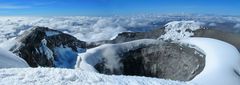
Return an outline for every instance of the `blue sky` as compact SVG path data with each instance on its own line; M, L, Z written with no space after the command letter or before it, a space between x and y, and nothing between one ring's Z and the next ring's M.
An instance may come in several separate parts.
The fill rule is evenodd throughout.
M6 16L10 15L17 16L71 16L78 15L97 16L120 15L124 15L145 14L167 14L171 13L175 14L180 13L190 13L207 14L230 15L240 15L240 0L0 0L0 16Z

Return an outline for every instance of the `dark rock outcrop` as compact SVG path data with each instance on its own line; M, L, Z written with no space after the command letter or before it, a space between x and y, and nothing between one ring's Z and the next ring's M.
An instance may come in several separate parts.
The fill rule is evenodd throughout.
M147 32L124 32L119 34L116 38L112 40L112 43L120 43L130 41L141 39L156 39L160 36L164 34L165 34L165 32L163 28L158 28L160 29L155 29L151 31Z
M109 74L131 75L144 76L161 78L168 79L186 81L188 81L192 79L198 74L202 71L205 65L205 54L195 49L190 46L184 44L172 43L163 42L162 44L154 44L146 46L141 47L137 49L129 50L130 51L124 53L118 54L121 58L120 62L119 62L121 66L120 71L116 69L115 68L112 72L111 69L107 68L106 62L110 60L104 57L102 62L97 64L94 66L100 73Z
M151 31L145 32L125 32L118 34L116 38L112 40L107 40L95 42L92 42L98 45L103 44L110 43L114 44L117 43L121 43L135 40L142 39L156 39L160 36L164 34L165 34L164 28L158 28L160 29L155 29Z
M56 30L49 29L45 27L34 27L34 28L27 31L17 38L18 43L13 47L9 50L21 57L32 67L36 67L40 66L47 67L56 67L73 68L73 67L75 64L78 52L83 52L88 46L86 42L82 41L79 40L72 36L61 32Z

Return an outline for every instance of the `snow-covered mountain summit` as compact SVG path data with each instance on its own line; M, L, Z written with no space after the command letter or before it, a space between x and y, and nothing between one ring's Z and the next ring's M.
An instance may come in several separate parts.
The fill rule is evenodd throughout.
M224 85L228 84L233 85L239 85L240 70L239 65L240 36L237 31L238 29L239 17L223 16L200 16L183 15L179 16L170 15L158 16L124 17L117 16L107 17L87 17L83 16L67 17L0 17L0 46L5 53L0 53L0 78L1 84L7 84L11 83L18 84L40 84L41 81L45 84L102 84L116 84L121 85L130 84L173 85L188 85L192 84L203 85L209 85L213 84ZM59 67L57 68L31 68L33 67ZM6 69L14 67L20 67L15 69ZM67 70L61 68L73 68ZM129 77L125 75L136 75ZM149 76L147 78L138 76ZM114 74L124 74L122 75L112 75ZM31 29L36 26L38 28ZM27 68L19 68L21 67L29 67ZM16 55L12 54L11 52L15 53ZM157 77L158 79L150 77ZM53 80L48 78L54 78Z
M199 29L201 29L201 25L203 25L199 22L191 21L172 21L174 22L170 22L165 25L165 31L166 33L158 38L161 38L165 40L171 39L172 40L177 40L185 38L187 38L194 35L193 31L195 31Z

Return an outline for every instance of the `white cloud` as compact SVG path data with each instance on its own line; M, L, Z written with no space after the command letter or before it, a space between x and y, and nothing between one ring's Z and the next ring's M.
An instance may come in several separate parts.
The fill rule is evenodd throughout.
M179 20L179 17L172 17L168 15L162 16L151 16L148 15L144 16L135 16L123 17L119 16L115 17L88 17L84 16L56 17L8 17L1 17L0 15L0 43L7 40L8 39L15 37L21 34L26 30L32 27L33 26L39 26L50 27L48 28L59 30L72 35L81 40L89 42L103 40L108 40L113 39L120 33L127 31L146 31L157 28L161 28L165 22L170 21ZM220 23L217 21L224 21L224 22L228 21L223 17L212 18L212 17L205 16L206 18L191 17L191 19L195 20L196 21L200 21L197 23L201 26L205 25L201 22L215 22ZM229 20L229 21L239 23L236 27L240 26L240 22L234 20L239 20L240 18L236 17L233 19ZM1 10L0 8L0 14L4 12L5 11L6 12L10 10ZM30 6L34 7L34 4ZM233 30L235 31L237 28Z
M216 26L218 24L214 23L209 23L209 26Z
M240 23L238 23L233 27L236 28L240 28Z

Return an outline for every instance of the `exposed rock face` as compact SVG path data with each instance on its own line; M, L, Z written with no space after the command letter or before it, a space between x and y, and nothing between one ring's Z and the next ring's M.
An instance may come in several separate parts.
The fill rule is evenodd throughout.
M109 68L109 64L105 64L110 61L115 61L110 59L106 56L103 56L102 61L94 66L100 73L109 74L133 75L144 76L161 78L168 79L186 81L193 79L194 77L202 71L205 65L205 55L201 52L195 49L190 46L185 45L176 43L171 43L163 42L160 44L152 44L145 46L140 47L136 49L133 49L123 53L116 52L120 58L121 58L119 64L120 66L120 71L119 69L115 69Z
M17 38L18 43L16 43L16 45L9 50L12 51L16 54L21 57L32 67L42 66L45 67L58 67L73 68L73 67L75 64L78 52L83 52L87 46L86 42L78 40L74 37L70 35L63 33L62 32L46 28L47 27L36 27L27 31Z
M165 44L162 46L151 46L146 48L142 48L132 51L131 51L124 55L125 57L122 62L123 62L124 66L124 74L131 75L137 75L155 77L167 79L179 80L183 81L187 81L192 79L198 74L202 71L205 65L205 59L204 54L192 48L189 48L184 46L180 46L176 44L174 44L168 43L170 44Z

